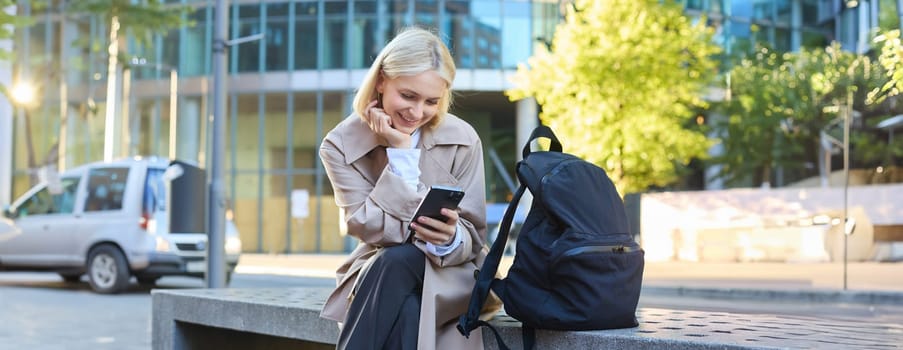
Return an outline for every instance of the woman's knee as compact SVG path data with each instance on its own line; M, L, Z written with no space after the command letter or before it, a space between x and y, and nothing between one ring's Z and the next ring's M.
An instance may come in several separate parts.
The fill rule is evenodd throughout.
M422 265L424 261L424 255L422 251L412 244L403 244L400 245L382 248L377 257L381 264L389 268L397 266L405 266L405 267Z

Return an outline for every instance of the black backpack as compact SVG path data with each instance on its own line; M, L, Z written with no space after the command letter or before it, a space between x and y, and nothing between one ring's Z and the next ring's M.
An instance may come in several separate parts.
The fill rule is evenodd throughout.
M523 150L523 160L517 163L517 176L521 184L507 208L496 239L478 274L467 313L461 316L457 328L465 336L478 327L485 325L492 329L502 349L507 349L495 329L478 317L491 289L502 301L507 314L522 322L524 349L532 348L534 341L534 329L565 330L595 330L634 327L638 325L635 314L641 288L644 265L644 253L630 233L625 207L612 182L603 169L570 154L562 153L561 144L550 128L541 125L534 130ZM534 195L532 205L518 236L513 264L504 280L495 278L514 215L525 187ZM550 151L530 152L530 142L539 137L551 139Z

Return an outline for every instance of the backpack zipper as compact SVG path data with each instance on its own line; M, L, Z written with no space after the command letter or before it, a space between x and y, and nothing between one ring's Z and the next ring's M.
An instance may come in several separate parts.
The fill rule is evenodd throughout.
M584 246L572 248L566 251L554 260L551 265L554 266L563 258L570 257L587 253L616 253L620 254L633 252L639 249L621 244L620 244L618 245L606 245L602 246L596 245Z
M550 181L551 177L557 174L563 170L565 166L571 163L583 161L581 159L573 158L568 158L560 161L556 164L548 171L544 175L540 177L538 185L538 191L535 193L533 193L534 197L538 199L542 202L546 202L543 200L544 192L544 188L547 182ZM554 217L543 204L542 208L547 217ZM536 173L533 168L529 169L535 174Z
M579 162L583 160L577 159L571 158L573 159L565 159L561 161L557 164L545 174L541 177L540 182L541 186L545 184L549 181L551 177L555 175L564 169L564 167L573 162ZM542 192L542 188L540 188L540 192Z

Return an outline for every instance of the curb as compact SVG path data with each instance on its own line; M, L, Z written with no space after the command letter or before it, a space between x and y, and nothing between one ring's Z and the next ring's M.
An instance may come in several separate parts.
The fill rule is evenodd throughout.
M642 294L662 296L676 296L730 300L788 301L794 301L814 303L844 303L874 305L903 305L903 292L873 291L849 291L827 290L778 290L770 289L687 287L668 287L643 285Z

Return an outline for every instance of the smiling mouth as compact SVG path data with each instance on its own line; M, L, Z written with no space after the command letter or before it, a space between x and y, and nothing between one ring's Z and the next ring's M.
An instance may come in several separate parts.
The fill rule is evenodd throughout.
M419 120L415 119L411 119L407 118L402 115L399 115L400 119L401 119L405 122L411 124L415 124L419 122Z

